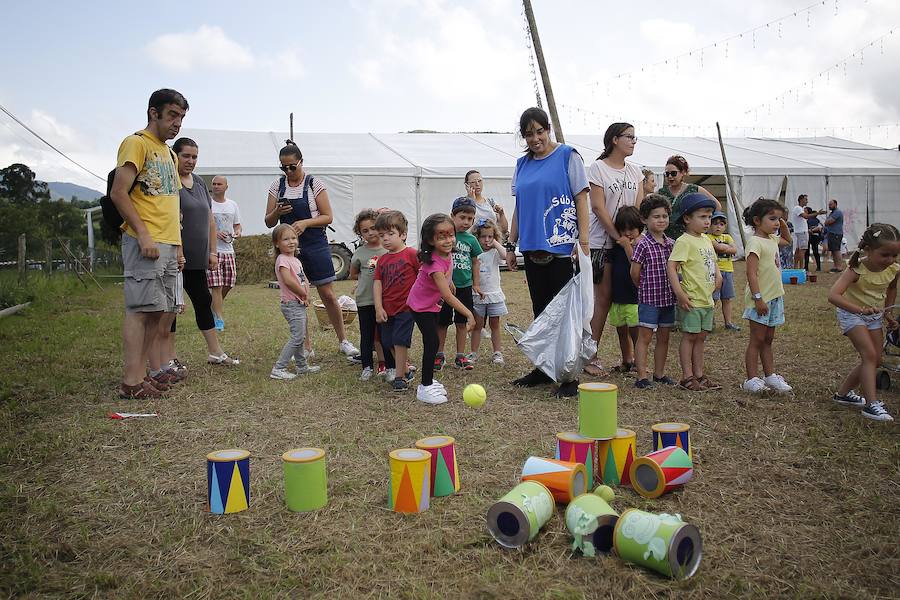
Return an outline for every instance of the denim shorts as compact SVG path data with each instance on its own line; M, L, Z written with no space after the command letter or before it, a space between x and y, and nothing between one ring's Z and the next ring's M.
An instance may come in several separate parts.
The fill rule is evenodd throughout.
M759 315L755 308L746 308L743 314L743 318L771 327L779 326L785 324L784 303L784 297L780 296L772 300L767 303L768 311L767 315Z
M841 329L842 334L847 335L849 331L858 326L863 326L870 330L877 330L882 328L882 321L883 313L881 312L869 315L864 315L850 312L840 308L836 308L838 323Z
M673 328L675 321L675 306L658 307L646 304L638 303L638 326L648 328L654 331L659 327Z
M726 272L721 272L722 280L722 284L721 288L713 293L713 301L728 300L735 298L734 277L734 272Z
M388 348L393 348L394 346L411 347L414 324L414 314L410 311L405 311L389 317L385 323L381 324L381 340L383 345Z

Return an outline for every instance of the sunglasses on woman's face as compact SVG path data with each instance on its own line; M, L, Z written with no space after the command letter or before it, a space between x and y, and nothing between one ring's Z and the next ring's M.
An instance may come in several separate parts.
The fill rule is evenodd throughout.
M290 172L292 172L299 168L302 163L302 161L299 162L294 164L288 165L282 165L278 168L284 172L292 171Z
M673 178L677 176L679 172L680 171L665 171L664 175L669 178Z

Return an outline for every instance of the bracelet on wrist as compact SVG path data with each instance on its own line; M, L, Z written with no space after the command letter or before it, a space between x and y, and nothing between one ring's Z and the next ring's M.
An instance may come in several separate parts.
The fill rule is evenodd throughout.
M508 252L515 252L516 248L516 244L511 242L505 242L504 247L507 251Z

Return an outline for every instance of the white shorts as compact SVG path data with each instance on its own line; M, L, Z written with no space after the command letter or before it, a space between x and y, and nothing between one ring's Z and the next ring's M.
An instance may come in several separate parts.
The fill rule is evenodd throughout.
M793 235L793 247L794 251L801 249L805 250L808 249L809 243L809 232L796 233L796 231Z

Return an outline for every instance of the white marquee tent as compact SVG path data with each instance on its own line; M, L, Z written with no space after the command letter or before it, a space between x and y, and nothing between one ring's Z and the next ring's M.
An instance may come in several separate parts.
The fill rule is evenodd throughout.
M365 134L298 133L295 138L304 155L304 168L325 181L335 214L332 240L347 243L355 238L351 231L354 216L361 208L387 206L404 211L410 222L409 244L416 244L418 225L429 213L447 212L453 199L464 194L463 175L470 169L478 169L485 179L485 194L502 203L510 215L515 202L510 194L510 178L525 145L513 134L431 134L427 133ZM845 215L845 235L852 249L868 223L878 221L900 224L900 152L829 137L784 139L727 138L725 147L736 191L745 206L760 196L781 198L789 207L795 205L798 194L808 194L812 208L825 208L828 198L836 198ZM279 175L277 155L288 133L187 129L182 132L199 143L198 176L227 175L229 182L228 196L240 203L245 235L267 232L263 219L268 186ZM691 180L701 184L726 203L725 172L716 138L640 137L632 161L655 171L659 183L667 157L679 153L690 162ZM600 135L572 135L567 139L589 163L597 157L603 146ZM728 202L732 236L740 240L732 204Z

